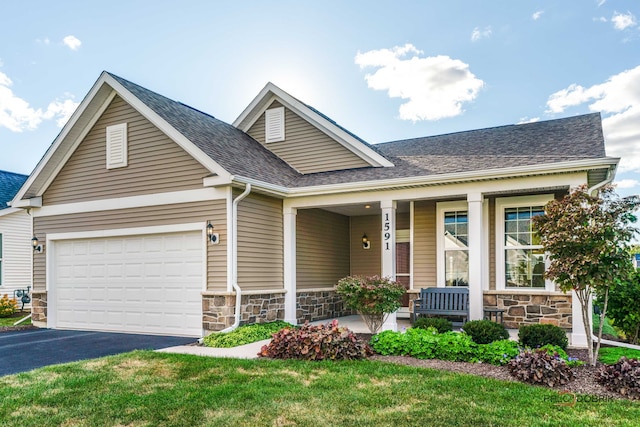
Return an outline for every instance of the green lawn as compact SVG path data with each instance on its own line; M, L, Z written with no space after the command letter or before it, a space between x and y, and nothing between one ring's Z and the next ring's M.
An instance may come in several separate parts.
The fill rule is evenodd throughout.
M26 312L23 312L10 317L4 318L0 318L0 327L7 326L13 326L14 323L19 320L25 317L30 313ZM31 319L27 319L27 320L19 324L22 326L31 324Z
M630 349L622 347L602 347L599 352L598 358L600 362L607 364L614 364L623 356L630 358L640 359L640 350Z
M122 355L45 368L18 375L0 377L0 424L4 426L196 426L200 425L221 426L410 426L415 425L452 426L468 425L521 426L590 426L637 425L640 414L640 404L624 400L600 400L581 397L574 407L557 405L557 401L566 402L566 395L547 389L471 376L371 361L355 362L316 362L221 359L140 351Z

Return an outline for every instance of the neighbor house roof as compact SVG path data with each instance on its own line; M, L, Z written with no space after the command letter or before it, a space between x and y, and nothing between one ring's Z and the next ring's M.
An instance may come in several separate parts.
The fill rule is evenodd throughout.
M2 209L9 208L7 203L11 201L17 193L26 180L27 180L28 176L20 174L4 171L0 171L0 210Z

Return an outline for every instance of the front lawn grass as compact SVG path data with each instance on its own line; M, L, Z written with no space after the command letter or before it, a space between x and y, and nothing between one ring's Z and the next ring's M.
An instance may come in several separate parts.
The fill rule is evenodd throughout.
M13 326L15 322L29 315L29 312L18 312L16 313L10 317L6 317L0 318L0 327L11 326ZM31 323L31 319L28 319L21 323L20 322L20 326L24 326L32 324Z
M611 365L616 363L622 356L626 356L628 358L640 359L640 350L631 349L622 347L602 347L599 352L598 358L600 362Z
M574 426L637 425L640 415L638 402L579 398L575 406L563 406L556 403L567 402L566 396L554 390L460 374L373 361L347 362L307 362L301 361L220 359L187 355L138 351L121 355L44 368L22 374L0 377L0 423L4 426L92 426L96 425L161 426L325 426L414 426L422 425L445 426L485 425L502 426Z

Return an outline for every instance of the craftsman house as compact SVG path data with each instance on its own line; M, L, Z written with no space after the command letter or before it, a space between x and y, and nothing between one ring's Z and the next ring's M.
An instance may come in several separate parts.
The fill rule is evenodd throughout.
M12 206L31 209L34 234L43 250L33 254L34 324L47 327L199 336L241 322L283 319L293 323L348 315L332 288L339 278L349 275L378 275L394 277L415 294L423 287L466 286L469 290L471 320L482 318L485 307L504 307L506 326L542 322L556 324L568 330L575 345L585 339L577 303L543 278L545 256L532 233L530 218L542 213L545 203L584 183L594 187L612 178L619 159L606 156L599 114L370 145L319 112L269 83L231 125L104 71L15 198ZM409 301L399 315L409 314Z
M28 176L10 172L0 171L0 296L7 294L9 298L16 298L19 304L18 308L29 306L26 298L24 305L22 300L23 292L28 290L31 285L31 245L30 241L32 237L31 218L24 209L12 208L9 204L26 180Z

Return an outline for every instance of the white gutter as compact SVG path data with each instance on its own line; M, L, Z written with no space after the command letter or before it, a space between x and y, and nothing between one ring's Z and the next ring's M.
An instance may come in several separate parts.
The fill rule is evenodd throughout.
M238 206L240 201L250 194L252 186L247 182L244 192L233 200L232 209L232 257L231 263L232 267L231 275L232 281L232 286L236 293L235 320L233 325L220 331L220 332L224 333L233 331L239 326L241 317L241 301L242 291L238 284L238 264L237 260L238 248L238 244L237 240L238 234L238 229L237 225L238 221Z
M609 184L614 180L615 176L615 166L608 168L607 174L607 178L601 182L595 185L587 190L587 194L592 195L590 196L595 196L594 192L596 192L601 188L608 184Z
M314 195L333 194L362 191L376 191L400 187L442 185L462 182L491 180L543 174L568 173L600 168L604 166L615 167L620 159L611 157L561 162L553 164L531 165L497 169L493 169L426 176L417 176L369 181L350 182L304 187L285 187L242 176L233 176L232 181L239 183L252 184L264 192L281 197L298 197Z

